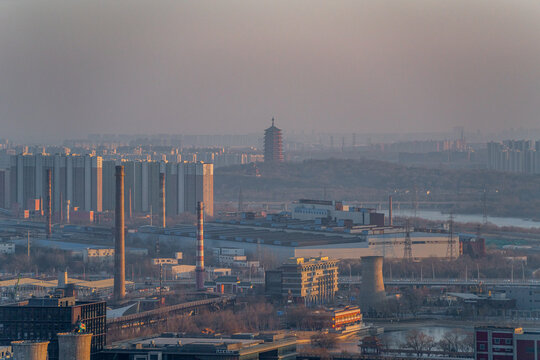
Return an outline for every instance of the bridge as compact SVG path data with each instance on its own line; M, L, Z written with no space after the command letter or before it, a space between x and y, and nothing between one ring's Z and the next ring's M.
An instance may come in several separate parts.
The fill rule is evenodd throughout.
M384 279L385 286L424 286L428 287L435 286L510 286L520 287L521 286L534 287L540 287L540 280L522 280L500 279L443 279L431 278L427 279ZM362 279L361 276L347 277L349 276L339 276L339 283L342 285L358 285L362 283Z
M217 310L221 309L234 303L235 296L216 296L216 297L188 302L159 308L135 314L123 316L107 320L107 327L108 331L121 330L140 327L157 325L175 316L197 313L204 309Z

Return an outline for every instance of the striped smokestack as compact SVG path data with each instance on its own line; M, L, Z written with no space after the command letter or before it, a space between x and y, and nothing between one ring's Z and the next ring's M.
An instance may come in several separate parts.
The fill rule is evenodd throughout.
M47 168L46 172L47 182L47 227L46 232L47 230L47 235L46 233L47 238L51 238L52 234L52 186L51 181L52 179L51 174L51 170Z
M160 172L159 176L160 196L160 214L162 222L162 227L165 228L166 226L166 210L165 205L166 207L165 198L165 174Z
M204 202L198 202L197 210L198 220L197 244L196 263L196 282L197 290L204 290L204 229Z
M114 296L114 300L122 300L125 296L125 234L124 227L125 229L124 208L124 166L116 166L116 195L115 202L116 200L115 209L115 247Z

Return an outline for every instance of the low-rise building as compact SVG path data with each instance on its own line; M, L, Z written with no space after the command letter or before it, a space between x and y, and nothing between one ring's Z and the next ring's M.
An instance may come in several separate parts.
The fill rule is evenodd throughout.
M182 337L169 333L156 337L144 338L125 341L115 343L105 349L102 354L104 360L120 359L149 360L171 359L182 360L200 359L213 360L239 360L243 359L262 360L296 360L296 338L288 338L282 335L254 334L240 334L227 338L194 338Z
M176 279L190 279L195 277L195 270L196 266L192 265L174 265L170 267L171 271L171 275Z
M14 254L15 252L15 244L11 243L0 243L0 254Z
M520 327L490 326L475 327L475 360L537 360L540 354L540 329L524 329Z
M87 248L82 251L83 255L83 260L85 263L92 262L114 262L114 248Z
M178 264L178 260L175 258L153 258L152 261L153 265L176 265Z

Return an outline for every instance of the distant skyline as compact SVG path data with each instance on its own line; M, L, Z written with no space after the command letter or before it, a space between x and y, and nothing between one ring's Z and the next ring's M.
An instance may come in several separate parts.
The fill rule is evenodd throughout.
M278 127L286 132L347 133L393 133L446 132L459 125L471 132L495 133L512 128L539 128L540 120L540 1L466 0L440 1L424 0L398 1L376 0L324 1L320 0L226 1L166 1L120 0L112 2L89 0L72 1L0 0L0 137L44 143L85 137L95 133L153 134L237 134L262 133L274 116Z

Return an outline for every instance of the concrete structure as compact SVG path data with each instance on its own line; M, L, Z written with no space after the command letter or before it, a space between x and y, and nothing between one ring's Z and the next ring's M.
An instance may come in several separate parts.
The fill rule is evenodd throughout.
M202 291L205 289L204 286L204 202L198 202L198 209L197 216L198 214L197 233L197 239L196 262L196 286L197 290Z
M92 334L88 333L77 333L68 332L57 334L58 338L59 352L59 360L90 360L91 350L91 344Z
M362 257L362 284L360 292L360 301L362 306L366 311L374 307L385 299L385 292L382 269L383 269L383 256L369 256L367 257Z
M178 263L178 259L174 258L153 258L152 261L153 265L177 265Z
M64 288L67 286L68 282L68 275L67 271L62 271L58 273L58 282L57 286L60 288Z
M540 358L540 329L525 329L520 327L494 326L481 326L475 328L475 360L535 360Z
M313 305L326 303L333 300L338 288L338 260L331 260L327 257L318 257L316 258L291 258L280 266L277 271L267 271L266 276L265 285L267 294L277 296L297 302L302 302L308 305Z
M125 217L124 208L124 166L116 166L116 199L115 222L115 263L114 286L114 299L118 301L123 299L125 296L125 230L124 215Z
M534 143L530 140L506 140L502 142L490 142L487 144L488 156L488 168L491 169L501 171L521 173L536 174L540 173L540 140Z
M41 298L32 298L26 301L0 307L0 345L9 345L12 341L21 340L46 340L50 341L48 349L49 360L59 360L58 332L72 332L79 321L86 325L86 331L93 334L91 345L92 358L97 359L106 342L106 305L105 301L83 302L76 301L74 297L53 297L49 296Z
M173 333L156 337L134 339L117 343L104 350L102 354L104 360L123 359L154 359L158 360L163 359L188 360L196 359L217 360L240 360L244 359L261 360L296 360L296 338L286 338L284 334L237 334L229 338L219 337L186 338Z
M506 286L502 285L496 287L496 290L504 293L506 299L512 299L516 301L516 310L540 310L540 289L536 287L526 286Z
M49 341L37 341L22 340L18 341L13 341L11 344L12 348L13 356L15 360L48 360L47 352Z
M276 162L283 162L284 158L282 150L282 131L274 125L274 118L272 118L272 123L271 127L267 128L264 135L264 161L269 163Z
M47 185L47 212L46 210L47 218L47 223L46 234L47 238L51 238L52 234L52 182L51 169L47 169L46 171Z
M192 265L172 265L170 269L172 275L174 279L192 279L196 276L195 275L196 266Z

